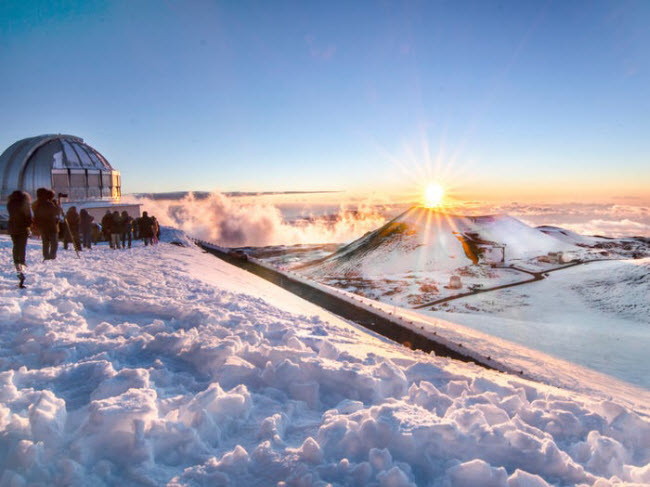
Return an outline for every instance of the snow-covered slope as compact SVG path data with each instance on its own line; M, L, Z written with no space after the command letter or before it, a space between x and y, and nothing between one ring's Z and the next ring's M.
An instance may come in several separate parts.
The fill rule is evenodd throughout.
M645 258L618 262L604 262L594 269L584 281L581 286L576 286L576 291L580 293L584 299L597 308L606 312L636 320L648 325L650 324L650 257Z
M555 226L545 225L536 227L537 229L550 236L571 244L578 244L590 246L596 245L598 243L607 241L607 239L600 237L582 235L570 230Z
M539 486L650 481L650 421L639 412L603 398L568 391L409 350L376 337L245 272L232 267L194 248L167 244L114 252L101 245L78 260L70 250L52 262L40 262L38 245L29 243L29 289L16 290L10 264L10 242L0 235L0 480L1 485L368 485L372 486L447 485Z
M478 257L477 245L496 248L494 244L505 245L507 260L530 258L553 251L574 250L574 245L560 240L507 215L471 216L454 215L427 208L413 207L381 228L362 237L306 270L310 275L357 274L367 276L393 274L433 270L451 270L476 262Z

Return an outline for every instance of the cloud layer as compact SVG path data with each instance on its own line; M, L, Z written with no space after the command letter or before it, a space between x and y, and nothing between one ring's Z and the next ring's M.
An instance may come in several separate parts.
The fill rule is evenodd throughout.
M181 229L191 236L215 242L225 246L257 246L332 243L349 242L377 228L409 207L408 203L397 204L383 201L359 198L353 199L347 195L285 196L230 197L216 192L205 198L195 198L191 193L179 200L159 200L129 197L124 199L140 203L164 225L170 225ZM550 225L562 227L587 235L601 235L613 237L630 236L650 236L650 208L635 205L570 203L566 204L522 204L515 202L502 204L474 201L457 205L452 212L467 214L485 214L504 213L520 219L531 226Z
M207 198L197 199L191 193L180 200L158 200L128 197L124 199L142 204L144 210L157 217L161 224L177 227L194 237L218 243L225 246L255 246L330 243L350 241L384 224L388 213L386 207L364 203L342 204L323 209L322 205L314 206L314 212L307 208L300 212L293 208L288 208L283 212L279 207L260 198L255 199L231 197L215 192Z

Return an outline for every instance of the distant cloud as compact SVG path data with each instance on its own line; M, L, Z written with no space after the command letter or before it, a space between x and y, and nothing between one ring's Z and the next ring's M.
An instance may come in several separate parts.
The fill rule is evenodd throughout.
M554 204L525 204L514 202L503 204L494 204L474 201L462 205L459 211L464 211L469 214L480 214L505 213L517 218L533 226L548 225L558 226L587 235L592 235L596 234L613 237L630 236L650 236L650 208L646 206L638 206L630 204L580 203ZM629 201L636 201L636 197L620 198Z
M504 213L517 218L532 226L550 225L565 228L586 235L599 235L615 237L630 236L650 236L650 208L646 206L638 206L630 204L572 203L564 204L526 204L515 202L503 204L495 204L487 202L472 201L461 206L455 211L470 214L487 214ZM626 198L626 200L635 201L636 199Z
M576 224L566 223L561 223L556 225L585 235L598 235L615 237L626 236L645 236L650 235L650 224L634 221L628 219L620 220L611 220L596 219L581 223Z

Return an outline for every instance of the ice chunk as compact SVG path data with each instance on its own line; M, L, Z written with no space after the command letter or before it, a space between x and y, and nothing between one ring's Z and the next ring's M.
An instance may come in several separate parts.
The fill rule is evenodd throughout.
M312 437L308 437L297 451L299 457L302 461L313 464L320 464L323 460L323 453L321 448L319 444Z
M415 483L410 482L407 475L399 467L395 466L390 469L391 470L381 472L377 475L377 479L379 482L380 487L415 487Z
M384 449L372 448L369 452L368 458L370 463L374 469L380 471L388 469L392 466L392 457L388 449Z
M508 479L508 487L548 487L549 485L544 479L537 475L534 475L524 471L517 469Z
M65 400L57 397L49 390L45 390L38 393L34 403L30 405L28 410L29 418L33 439L49 444L53 443L57 443L62 440L66 418Z
M91 395L91 399L105 399L111 397L120 395L132 388L139 389L146 389L150 388L149 373L146 369L124 369L112 377L105 380L95 389Z

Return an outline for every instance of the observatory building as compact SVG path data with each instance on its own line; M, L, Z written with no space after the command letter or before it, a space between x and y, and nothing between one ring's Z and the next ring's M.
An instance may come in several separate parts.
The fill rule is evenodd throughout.
M15 142L0 155L0 212L6 213L5 204L9 195L16 190L26 191L34 200L39 187L51 188L57 195L61 194L62 206L67 207L74 205L79 209L86 208L96 219L101 218L107 208L120 211L125 210L133 217L140 216L140 206L136 204L120 204L121 192L121 176L119 171L114 168L101 153L84 142L82 138L70 135L54 134L26 138Z

